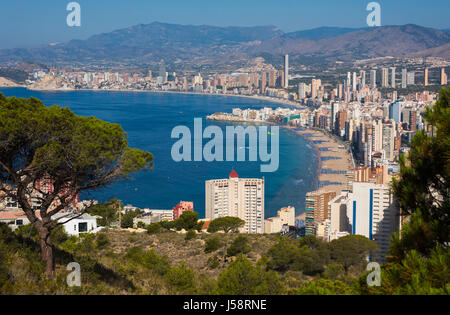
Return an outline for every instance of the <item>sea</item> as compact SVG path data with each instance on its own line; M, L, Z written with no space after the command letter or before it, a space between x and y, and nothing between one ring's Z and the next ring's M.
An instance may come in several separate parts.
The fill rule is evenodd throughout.
M280 128L279 141L279 167L277 171L270 173L261 172L260 166L267 163L261 161L249 162L248 155L245 162L230 161L226 162L198 162L174 161L171 154L172 146L178 139L171 138L172 130L178 126L187 126L194 135L194 118L202 118L203 128L213 125L219 126L225 135L225 128L237 123L207 121L204 117L216 112L231 112L234 107L256 109L267 107L275 108L286 105L255 99L231 96L125 91L35 91L22 88L0 88L0 92L6 96L25 97L37 97L47 106L54 105L69 107L75 114L83 116L94 116L105 121L121 124L128 137L129 146L151 152L154 156L154 170L147 172L140 172L128 180L116 183L102 189L83 193L80 198L95 199L101 202L116 198L123 202L140 208L161 209L171 209L181 201L194 201L194 209L202 219L205 214L205 180L227 178L233 168L241 178L265 178L265 218L275 216L280 208L288 206L295 206L297 215L303 213L305 208L305 193L316 189L317 185L318 160L316 151L305 138L287 129Z

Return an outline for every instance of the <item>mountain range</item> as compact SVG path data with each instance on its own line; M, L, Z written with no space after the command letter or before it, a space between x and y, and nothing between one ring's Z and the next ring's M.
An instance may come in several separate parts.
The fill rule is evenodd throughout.
M399 57L407 55L447 57L449 54L450 30L438 30L410 24L399 26L386 26L371 28L357 28L323 27L309 30L286 33L274 26L240 27L227 27L183 25L154 22L150 24L141 24L107 33L92 36L85 40L78 40L32 48L4 49L0 51L0 64L31 62L62 65L77 64L103 65L108 64L130 64L141 65L158 63L163 58L167 64L210 65L222 65L236 63L244 63L250 59L260 56L268 58L285 54L291 55L293 62L301 57L308 57L331 61L339 60L346 61L388 56Z

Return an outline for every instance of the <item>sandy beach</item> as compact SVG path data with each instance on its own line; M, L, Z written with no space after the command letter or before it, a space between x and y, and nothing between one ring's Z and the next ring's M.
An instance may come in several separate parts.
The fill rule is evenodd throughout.
M350 183L353 179L353 175L349 171L354 168L352 157L350 152L345 146L322 131L310 129L299 130L299 129L289 128L298 134L306 138L316 150L319 159L318 182L318 189L321 189L325 191L336 191L337 193L350 188Z

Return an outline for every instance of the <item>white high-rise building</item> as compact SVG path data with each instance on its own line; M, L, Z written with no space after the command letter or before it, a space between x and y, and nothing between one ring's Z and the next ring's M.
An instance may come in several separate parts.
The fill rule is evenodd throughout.
M376 76L377 74L377 70L373 69L375 70L371 70L370 75L370 85L372 89L373 89L377 87L377 82L376 84L377 80Z
M284 88L288 88L289 86L289 55L286 54L284 57L284 80L285 80L284 84Z
M366 85L366 71L362 70L360 72L360 88L364 88Z
M383 68L382 71L382 87L384 88L389 87L389 72L388 68Z
M390 122L383 123L383 150L385 159L389 161L393 161L395 156L394 153L395 135L396 137L395 129L395 125L394 121L388 121Z
M404 89L407 88L407 70L408 69L404 68L402 70L402 83L401 87Z
M407 73L407 85L415 85L415 72L413 71L411 71Z
M298 94L299 99L305 99L306 97L306 84L304 83L299 83L298 88L298 92L299 96Z
M339 111L339 103L333 103L331 104L331 108L330 115L331 113L330 122L330 130L333 131L335 127L336 116Z
M395 67L391 67L391 86L392 88L396 88L396 69Z
M389 250L390 243L390 239L393 233L399 231L399 212L389 185L360 182L354 182L352 192L344 192L329 202L330 226L329 236L330 240L335 239L348 234L362 235L376 242L380 248L380 257L372 257L372 259L383 261Z
M278 212L278 213L277 217L274 217L266 219L264 225L266 235L267 234L272 234L281 232L283 225L294 226L295 224L295 208L293 207L284 207L286 208L281 208Z
M206 219L211 220L227 216L238 217L246 222L241 231L243 233L259 234L264 233L264 179L259 179L239 178L236 172L232 170L228 179L224 179L210 180L205 182L205 201Z

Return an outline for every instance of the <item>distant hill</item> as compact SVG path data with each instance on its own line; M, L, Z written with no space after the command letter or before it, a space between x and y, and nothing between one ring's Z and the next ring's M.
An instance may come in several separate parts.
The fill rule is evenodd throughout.
M450 43L450 35L442 31L423 27L415 25L405 25L403 26L388 26L364 29L346 33L335 37L329 37L317 40L300 37L295 38L283 36L266 41L257 46L250 48L255 52L263 52L275 54L283 53L287 53L295 55L319 56L334 59L348 60L378 57L385 56L400 56L439 46Z
M438 57L450 60L450 43L444 45L428 49L412 54L412 56L421 57Z
M284 38L288 38L292 39L301 38L316 40L335 37L341 35L365 29L368 28L352 28L330 27L319 27L314 29L298 31L287 33L281 36Z
M204 65L225 65L245 63L251 58L261 56L267 59L287 53L293 56L293 62L300 56L315 58L320 61L351 60L387 56L402 56L442 46L450 43L450 33L443 31L414 25L390 26L357 29L333 27L323 27L310 30L286 33L274 26L242 27L226 27L182 25L155 22L150 24L142 24L90 37L86 40L74 40L64 43L26 49L12 49L0 50L0 63L19 63L23 61L48 64L93 64L97 65L120 64L133 64L137 65L156 64L163 58L167 64L181 64L193 67Z

